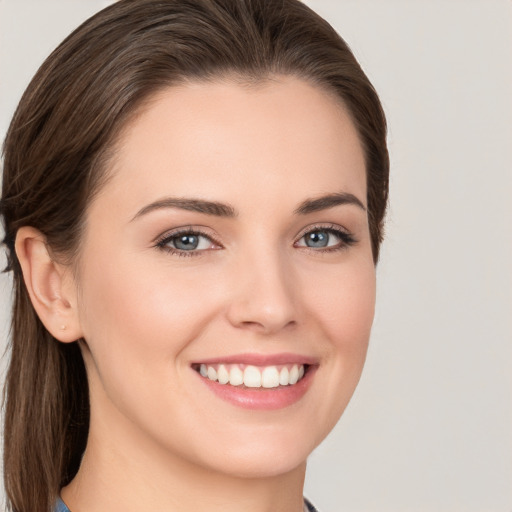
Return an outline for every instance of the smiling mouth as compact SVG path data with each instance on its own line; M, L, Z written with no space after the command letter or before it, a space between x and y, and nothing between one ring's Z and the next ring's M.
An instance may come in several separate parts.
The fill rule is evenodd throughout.
M278 365L260 366L241 364L206 364L195 364L191 367L204 378L211 381L224 385L242 388L249 388L254 389L261 388L265 389L278 388L283 388L294 385L301 381L308 371L311 365L306 364L286 364Z

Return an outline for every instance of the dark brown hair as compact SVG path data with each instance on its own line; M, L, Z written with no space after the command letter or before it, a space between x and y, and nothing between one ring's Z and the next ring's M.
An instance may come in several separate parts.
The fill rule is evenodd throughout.
M188 80L211 80L228 75L251 81L263 80L274 74L295 75L334 93L346 106L359 133L366 159L368 212L373 254L377 262L387 201L389 164L386 143L386 121L377 95L349 49L329 24L297 0L121 0L93 16L76 30L46 60L26 90L12 120L3 149L4 162L1 212L4 222L9 271L13 272L14 298L10 348L10 362L5 388L4 477L9 509L16 512L49 512L61 487L69 483L77 471L86 444L89 418L88 389L85 369L78 344L59 343L42 325L31 304L13 246L18 228L31 225L42 232L53 252L72 261L78 252L86 208L105 175L110 150L121 129L147 98L162 88Z

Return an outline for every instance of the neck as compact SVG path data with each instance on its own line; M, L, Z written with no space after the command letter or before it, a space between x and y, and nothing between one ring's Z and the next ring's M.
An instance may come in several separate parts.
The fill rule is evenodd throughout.
M284 512L302 512L302 495L306 466L305 462L287 473L269 476L243 477L233 474L220 473L179 458L152 445L150 441L138 438L127 439L126 432L112 432L106 436L103 428L100 436L91 424L88 445L79 471L73 481L62 490L62 497L72 512L98 512L106 510L113 512L139 512L157 510L164 512L202 512L206 510L210 512L272 512L276 510Z

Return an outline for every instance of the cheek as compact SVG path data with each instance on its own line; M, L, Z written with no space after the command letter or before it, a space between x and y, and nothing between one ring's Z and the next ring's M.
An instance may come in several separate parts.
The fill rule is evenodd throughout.
M316 293L311 294L309 303L312 317L317 319L317 324L322 330L322 338L327 341L323 346L323 354L322 391L324 399L318 406L316 414L319 429L326 435L336 423L346 407L359 381L364 364L374 315L375 301L375 269L372 261L365 262L357 261L353 264L337 267L335 271L317 281Z
M165 265L164 257L156 265L148 265L147 258L125 258L119 256L110 260L117 262L114 266L108 261L96 261L95 266L102 269L101 274L93 272L90 267L83 272L88 278L84 284L82 323L85 337L97 365L108 365L109 369L101 372L108 375L129 371L142 377L149 366L157 372L159 368L168 373L170 364L178 364L180 353L201 331L215 310L215 301L210 296L215 290L196 272L174 272Z
M372 261L356 260L353 264L341 265L335 271L324 275L320 280L317 275L315 293L310 294L310 304L325 331L326 336L331 341L332 349L358 353L366 349L374 316L376 287L375 278L375 269Z
M149 363L156 370L160 367L168 366L170 358L182 349L182 339L180 333L193 316L192 290L188 287L167 279L159 273L157 267L140 262L132 254L127 257L117 254L91 260L101 272L95 272L92 264L83 270L81 320L85 338L90 349L96 367L101 376L106 378L121 379L128 371L132 375L141 377Z
M95 265L104 271L100 274L87 270L88 279L84 288L84 331L89 350L85 357L90 383L90 391L96 407L106 418L114 410L120 411L121 415L153 432L162 440L167 439L164 426L168 429L169 424L178 420L167 417L165 411L173 411L174 416L183 410L183 396L189 391L183 388L183 378L189 369L186 363L187 350L208 326L216 312L218 291L200 270L189 272L173 272L164 257L150 266L146 258L124 258L118 255L113 266L106 261L96 261Z

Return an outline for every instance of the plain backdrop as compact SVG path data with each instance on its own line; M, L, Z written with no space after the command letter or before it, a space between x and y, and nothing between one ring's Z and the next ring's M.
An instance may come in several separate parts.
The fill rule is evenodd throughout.
M506 0L311 0L306 2L332 23L350 45L381 96L388 118L392 173L387 235L378 269L378 306L367 363L359 388L338 426L310 458L305 494L324 512L512 512L512 2ZM110 2L97 0L0 0L0 135L2 139L21 93L43 59L76 25ZM8 276L0 276L0 346L7 343L10 294Z

